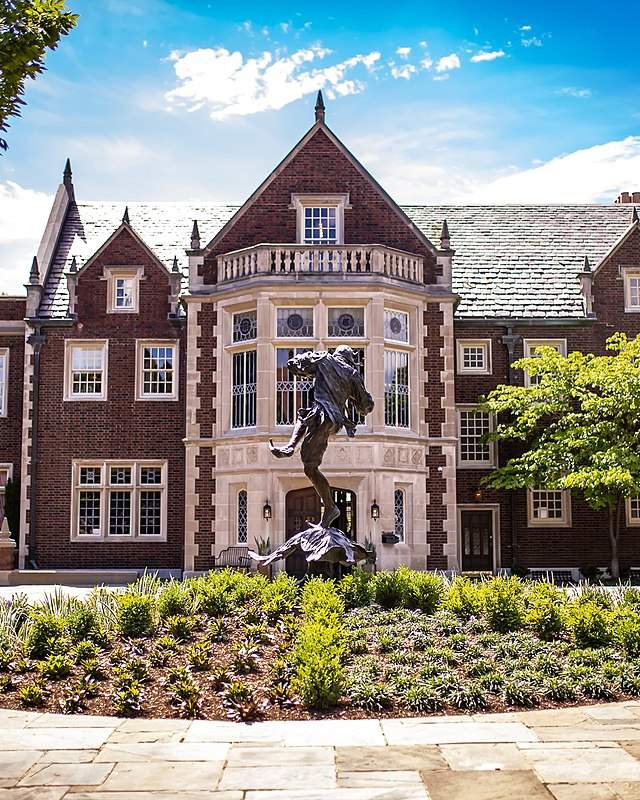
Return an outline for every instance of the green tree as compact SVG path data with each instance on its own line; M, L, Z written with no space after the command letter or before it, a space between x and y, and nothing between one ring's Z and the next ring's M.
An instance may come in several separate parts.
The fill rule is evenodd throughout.
M612 576L619 577L620 571L618 555L625 499L640 494L640 335L631 341L620 332L607 339L607 355L597 356L575 352L565 357L549 347L537 348L535 356L514 362L514 367L525 370L532 377L529 387L500 385L483 400L482 407L495 415L497 420L496 429L490 439L514 443L519 452L484 479L492 487L509 489L542 487L550 489L568 490L585 501L593 510L607 510Z
M77 22L77 15L65 10L65 0L0 0L0 134L7 131L9 117L20 116L20 107L26 104L22 98L26 78L34 78L44 71L45 51L55 49L61 37L69 33ZM7 141L0 135L0 150L7 150Z

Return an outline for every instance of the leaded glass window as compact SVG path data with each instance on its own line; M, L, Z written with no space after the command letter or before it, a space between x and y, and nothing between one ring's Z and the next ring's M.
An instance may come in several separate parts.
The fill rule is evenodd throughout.
M280 348L276 349L276 425L291 425L295 423L298 411L302 408L309 408L313 402L313 378L296 376L288 368L288 361L296 355L305 351L301 349Z
M248 350L233 354L232 368L233 372L232 393L232 428L242 428L256 426L256 350Z
M88 491L84 490L79 492L78 513L78 536L95 535L101 533L101 491Z
M328 337L342 337L346 338L361 337L365 336L364 308L328 308Z
M409 342L408 321L408 314L404 312L389 309L385 309L384 322L384 338L388 340L404 342Z
M232 340L234 343L255 340L257 335L257 314L256 310L237 312L233 316L233 333Z
M409 375L408 371L409 355L405 352L393 350L385 350L384 355L385 399L385 425L392 427L398 427L405 428L409 427Z
M394 492L394 532L400 541L404 541L405 537L405 490L397 488Z
M248 498L247 491L243 489L238 492L237 503L237 542L243 544L248 541Z
M298 338L311 337L314 335L313 316L313 308L308 307L306 308L277 308L277 336L281 337Z

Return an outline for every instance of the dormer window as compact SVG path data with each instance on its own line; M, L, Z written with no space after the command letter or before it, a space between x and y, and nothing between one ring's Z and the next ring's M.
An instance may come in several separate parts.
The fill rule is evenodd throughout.
M127 268L110 268L105 270L108 284L108 313L138 313L139 290L140 270Z
M339 195L303 195L293 194L292 199L292 206L297 212L297 240L299 244L316 245L339 245L344 243L344 208L350 208L347 194Z

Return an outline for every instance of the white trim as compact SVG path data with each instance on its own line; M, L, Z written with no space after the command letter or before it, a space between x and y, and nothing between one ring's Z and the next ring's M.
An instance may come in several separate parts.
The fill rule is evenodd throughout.
M624 281L624 307L625 313L640 313L640 302L636 305L631 305L630 290L630 278L637 278L640 282L640 268L625 267L620 270Z
M527 489L527 523L528 527L550 528L554 528L558 527L567 528L571 527L571 495L569 490L561 490L538 488L540 489ZM534 518L533 511L533 491L539 491L558 492L561 494L562 514L562 518Z
M149 401L177 401L179 397L179 340L137 339L136 344L135 366L136 384L135 400L140 402ZM171 394L145 394L143 390L144 378L143 360L142 352L145 347L153 347L151 346L169 348L170 346L173 350L173 390Z
M90 339L86 340L74 339L65 339L65 345L64 368L64 401L78 401L85 402L106 401L108 394L108 340L104 339ZM78 347L88 349L102 349L102 357L103 361L102 370L102 392L99 394L76 394L71 391L72 387L72 352L74 347Z
M456 342L456 370L457 374L465 374L488 375L492 374L492 339L458 339ZM484 353L484 364L482 368L472 368L464 366L464 349L470 347L482 348Z
M167 541L168 465L166 459L120 460L116 459L83 459L71 461L72 470L71 483L70 539L75 542L94 541ZM146 490L156 490L161 492L161 504L160 517L161 534L143 535L139 533L140 493ZM130 508L131 534L109 534L109 498L112 491L131 491L131 504ZM82 491L95 491L100 493L100 531L96 534L79 534L79 496ZM113 467L130 467L132 472L130 484L122 485L111 484L107 471ZM100 469L100 484L79 485L81 467L94 467ZM157 484L141 484L140 479L140 470L146 467L156 467L161 469L161 482Z
M487 414L489 423L489 433L493 432L495 423L493 414L484 411L474 404L456 404L457 448L457 467L460 469L493 469L496 465L496 443L492 441L487 443L489 448L489 459L481 461L462 461L461 456L461 412L474 412Z
M336 209L336 242L327 244L343 245L344 241L344 208L352 208L349 204L349 194L302 194L292 193L291 198L291 207L296 210L296 222L297 242L301 244L305 243L304 209L310 207L332 207Z
M636 498L631 498L627 497L625 502L626 520L626 527L636 527L640 526L640 509L638 517L632 515L631 504L632 500L637 500L640 504L640 497Z
M493 562L493 573L497 572L501 567L501 542L500 519L500 510L501 508L499 503L474 503L472 504L461 504L457 505L457 527L458 533L457 542L459 557L459 570L463 571L463 563L462 518L461 511L492 511L492 517Z
M566 357L567 353L567 340L563 338L551 339L539 338L525 339L523 341L523 353L525 358L535 357L535 352L536 348L545 347L552 347L556 349L560 355ZM529 374L524 370L524 385L528 387L531 383Z
M104 272L107 283L107 313L112 314L135 314L139 313L139 299L140 291L139 287L143 274L143 268L134 266L110 266L104 268ZM116 281L119 279L128 279L132 280L132 305L129 307L118 307L116 304Z
M0 359L3 363L3 384L0 385L0 418L6 418L8 414L9 376L10 349L6 347L4 348L0 348Z

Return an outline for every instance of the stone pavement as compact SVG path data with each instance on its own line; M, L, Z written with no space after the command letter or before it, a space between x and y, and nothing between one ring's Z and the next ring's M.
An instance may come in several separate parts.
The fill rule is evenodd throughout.
M640 701L562 709L496 714L381 720L340 720L244 723L204 721L121 719L108 717L70 716L0 710L0 800L252 800L528 800L640 800Z

